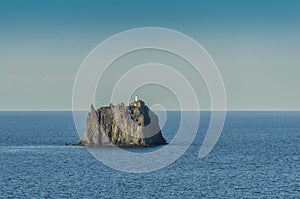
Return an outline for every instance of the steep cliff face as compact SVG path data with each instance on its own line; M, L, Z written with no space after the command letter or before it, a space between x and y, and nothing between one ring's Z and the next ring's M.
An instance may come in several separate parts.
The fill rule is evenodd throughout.
M86 127L86 131L83 136L82 140L77 143L78 145L91 146L111 145L113 144L117 146L150 146L166 144L166 141L163 137L158 123L158 119L157 115L148 108L143 101L139 100L132 103L128 106L125 106L124 104L113 106L112 104L108 107L101 107L97 110L92 106L87 118Z

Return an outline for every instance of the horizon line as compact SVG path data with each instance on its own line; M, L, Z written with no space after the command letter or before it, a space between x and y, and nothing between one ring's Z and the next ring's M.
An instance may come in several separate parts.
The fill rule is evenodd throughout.
M300 109L293 109L295 110L287 109L228 109L226 110L215 110L213 111L218 111L235 112L241 112L245 111L250 112L255 112L259 111L266 112L299 112L300 110ZM2 109L4 110L0 110L0 112L39 112L73 112L73 110L67 109ZM194 110L183 110L171 109L165 111L211 111L213 110L208 109ZM85 110L76 110L79 111L89 111L89 109Z

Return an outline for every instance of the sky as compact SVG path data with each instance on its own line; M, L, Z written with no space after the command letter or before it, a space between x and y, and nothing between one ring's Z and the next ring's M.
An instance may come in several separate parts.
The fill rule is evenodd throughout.
M217 65L223 78L226 90L228 110L300 110L300 55L300 1L295 0L281 1L254 0L202 1L181 1L171 0L161 1L157 0L147 1L134 0L124 1L89 1L81 0L67 1L1 0L0 5L0 110L71 110L73 85L77 71L84 59L92 49L102 41L115 34L129 29L143 27L162 27L179 31L193 38L205 48ZM204 102L203 108L209 108Z

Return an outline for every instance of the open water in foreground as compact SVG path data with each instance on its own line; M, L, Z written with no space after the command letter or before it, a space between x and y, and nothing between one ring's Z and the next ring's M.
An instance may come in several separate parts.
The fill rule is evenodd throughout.
M200 128L193 143L183 156L172 164L158 171L140 174L126 173L109 168L93 157L85 147L64 146L65 143L73 143L79 139L74 124L71 112L0 112L0 198L119 198L221 198L300 198L300 112L228 112L225 125L221 136L212 152L203 159L199 159L198 153L209 122L209 113L201 114ZM170 141L176 132L180 118L178 112L168 112L167 122L163 129L164 136ZM143 152L154 149L148 148L137 148Z

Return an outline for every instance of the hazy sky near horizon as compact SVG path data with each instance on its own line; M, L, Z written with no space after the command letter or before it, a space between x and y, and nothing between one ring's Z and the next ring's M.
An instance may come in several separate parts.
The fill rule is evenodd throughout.
M195 39L207 50L218 66L223 78L226 89L228 110L300 110L300 1L293 0L285 1L235 0L221 1L183 1L165 0L141 1L137 0L125 1L93 1L76 0L72 1L2 0L0 6L0 110L70 110L72 105L72 92L75 75L86 55L99 43L113 34L133 28L152 26L170 28L181 32Z

